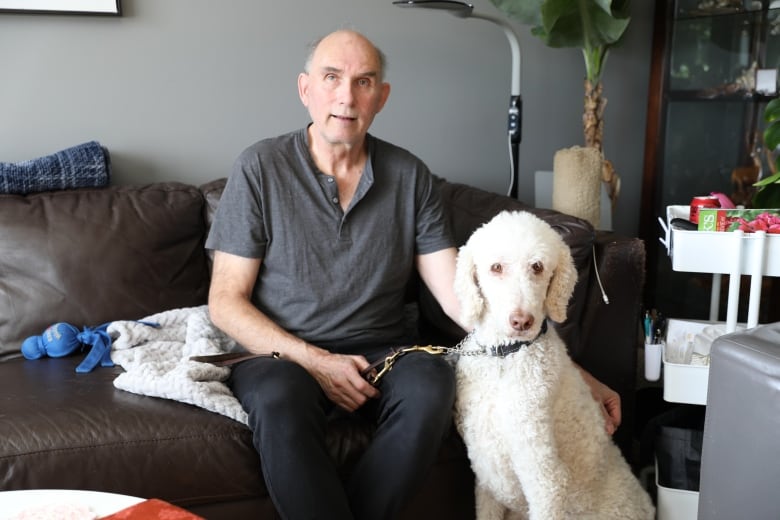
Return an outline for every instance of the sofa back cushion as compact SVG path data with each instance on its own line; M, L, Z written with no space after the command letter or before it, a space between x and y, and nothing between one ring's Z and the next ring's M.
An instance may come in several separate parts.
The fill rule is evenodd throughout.
M55 322L64 321L79 327L94 326L113 320L136 319L168 309L205 304L207 297L209 274L204 248L204 198L196 187L175 183L159 183L150 185L55 191L28 195L0 195L0 358L19 351L22 341L28 336L41 334L45 328Z
M205 200L204 213L204 217L206 228L205 235L207 236L211 226L218 204L227 181L226 176L209 182L200 186L199 188L203 195ZM206 251L208 257L209 271L212 270L214 252L210 249Z
M440 178L436 178L443 201L448 210L451 228L457 244L462 246L475 230L503 210L531 212L544 220L560 233L565 243L570 247L578 273L578 280L567 311L567 320L561 324L553 324L566 343L571 354L576 357L584 345L583 330L584 311L593 270L592 251L594 240L594 230L589 223L581 219L552 210L533 208L515 199L463 184L450 182ZM414 313L414 319L419 319L419 327L424 340L439 343L455 343L463 336L463 331L447 317L426 287L416 279L410 285L410 300L417 300L418 305ZM226 181L223 177L200 186L206 200L205 217L208 227L211 221ZM524 237L507 237L507 239L522 240Z

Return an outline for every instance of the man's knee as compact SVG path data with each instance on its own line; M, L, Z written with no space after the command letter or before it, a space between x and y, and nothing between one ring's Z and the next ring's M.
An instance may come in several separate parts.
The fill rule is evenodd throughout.
M445 426L449 422L455 397L455 377L453 369L442 357L423 353L416 353L405 359L401 358L391 374L396 377L389 378L392 386L388 390L392 395L391 399L395 400L395 406L400 406L406 414L423 417L426 424Z
M399 362L398 372L406 372L403 376L403 387L412 391L425 401L429 400L433 402L454 402L456 384L454 371L442 356L423 353L416 353L403 363Z
M278 418L290 411L302 409L317 403L321 388L316 382L300 365L288 361L272 359L257 359L247 361L236 367L231 375L230 386L234 393L248 413L262 415L271 414Z

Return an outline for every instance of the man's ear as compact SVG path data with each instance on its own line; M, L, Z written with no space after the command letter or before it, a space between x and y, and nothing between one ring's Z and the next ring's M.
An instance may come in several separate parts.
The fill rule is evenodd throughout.
M304 72L299 73L298 80L297 79L299 97L302 103L306 107L308 107L308 90L310 82L310 78L308 74Z
M380 99L376 111L378 114L383 108L386 103L390 93L391 88L390 83L384 82L380 85L381 91Z

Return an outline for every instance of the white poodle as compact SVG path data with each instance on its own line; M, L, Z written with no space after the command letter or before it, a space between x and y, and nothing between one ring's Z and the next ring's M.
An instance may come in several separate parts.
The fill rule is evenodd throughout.
M544 221L527 212L503 212L477 230L459 252L454 288L461 302L463 323L474 328L464 342L456 366L458 384L455 411L457 428L464 440L476 479L476 519L529 518L533 520L580 519L654 519L653 504L608 434L602 412L554 328L547 326L547 318L561 323L566 317L566 309L578 276L569 249L556 231Z

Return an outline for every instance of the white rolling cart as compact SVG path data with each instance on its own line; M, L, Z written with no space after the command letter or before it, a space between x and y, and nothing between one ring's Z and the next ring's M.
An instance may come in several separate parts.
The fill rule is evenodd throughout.
M780 235L767 235L764 231L746 234L740 231L724 232L687 231L672 228L671 221L675 218L689 219L689 206L667 206L667 221L658 219L666 235L659 239L666 248L674 270L684 272L713 273L713 282L711 294L709 322L700 322L701 328L717 321L719 308L722 274L729 274L725 329L727 333L736 331L741 275L750 275L749 303L746 328L757 327L763 276L780 276ZM688 404L706 405L709 366L668 363L664 354L663 363L664 401ZM657 520L696 520L698 512L698 492L658 487ZM695 328L695 322L688 325Z

